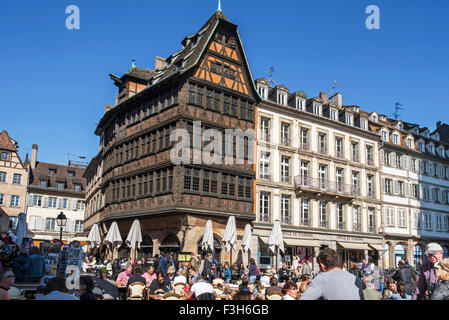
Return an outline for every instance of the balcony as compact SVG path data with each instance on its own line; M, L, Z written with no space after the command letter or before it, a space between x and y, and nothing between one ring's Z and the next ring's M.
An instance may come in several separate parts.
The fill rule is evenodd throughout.
M367 194L368 198L374 198L375 196L375 195L374 191L370 190L368 190Z
M295 188L301 192L320 193L326 194L332 196L339 196L344 197L353 198L359 195L359 191L358 188L348 184L339 183L332 181L304 176L299 175L295 177L294 181L295 183Z
M323 155L327 155L327 149L322 147L320 147L319 150L319 154Z
M301 142L300 147L299 149L304 151L308 151L309 149L309 144L307 143L302 143Z
M352 156L352 161L355 162L359 162L359 156L354 154Z
M374 163L373 159L369 158L367 160L367 165L372 166L374 165Z
M300 222L301 224L301 226L310 226L310 220L307 218L302 218Z
M343 152L336 151L336 157L340 159L344 159L344 155Z
M337 229L342 230L346 229L345 228L344 222L338 222L337 225Z
M266 142L270 142L270 135L271 134L262 132L261 135L261 140Z
M281 176L281 182L286 183L290 183L290 177L288 176Z
M362 231L361 230L361 228L360 224L353 224L353 229L352 227L353 231L358 232Z
M290 138L286 137L282 137L281 140L281 145L286 146L290 146L291 140Z
M291 223L291 218L288 216L284 216L282 217L281 218L281 224L290 225Z
M372 233L376 233L376 229L374 225L369 225L368 228L368 232Z
M328 222L327 220L320 220L320 227L324 228L328 228L329 223Z

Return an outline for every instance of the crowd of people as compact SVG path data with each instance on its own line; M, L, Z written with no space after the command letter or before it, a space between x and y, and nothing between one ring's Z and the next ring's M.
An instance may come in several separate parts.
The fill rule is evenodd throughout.
M253 300L261 296L266 298L274 294L281 295L284 300L449 300L449 258L443 258L443 251L440 245L433 243L426 246L425 254L427 258L418 273L406 260L400 260L394 273L380 274L378 278L374 277L376 266L370 261L364 260L360 267L353 263L347 269L336 250L328 248L321 250L316 258L320 273L315 276L307 258L290 270L285 263L277 270L272 266L262 271L252 258L247 266L225 263L221 265L214 260L211 253L204 255L192 254L190 261L178 263L173 253L161 253L152 260L121 261L117 259L112 262L112 276L118 288L120 299L126 299L129 286L138 282L147 288L149 295L173 293L175 285L179 283L185 284L183 295L185 300L212 300L217 298L217 288L214 279L221 278L223 284L219 288L225 290L230 284L239 285L232 296L233 300ZM11 264L0 269L0 301L9 299L8 290L15 280L36 280L43 268L43 258L33 248L29 255L21 254L14 259ZM37 298L44 300L96 300L96 296L92 291L95 285L93 277L84 274L80 279L79 289L69 292L64 278L56 277L49 280L44 290L44 294ZM92 257L86 257L86 265L92 262Z

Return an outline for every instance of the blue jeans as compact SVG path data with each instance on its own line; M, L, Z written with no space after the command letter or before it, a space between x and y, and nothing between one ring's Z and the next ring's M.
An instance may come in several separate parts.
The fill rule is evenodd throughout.
M249 276L249 283L254 283L256 279L257 276L255 275L253 276Z

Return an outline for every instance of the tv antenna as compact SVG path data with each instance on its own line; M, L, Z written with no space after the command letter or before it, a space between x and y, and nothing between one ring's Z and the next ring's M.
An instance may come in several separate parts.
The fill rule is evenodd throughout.
M398 102L396 102L395 105L395 113L394 111L393 115L396 121L397 119L398 121L399 114L399 110L403 110L404 109L400 107L404 106Z
M272 80L273 75L276 74L277 74L274 68L274 66L272 66L271 68L270 66L269 75L269 82L271 86L274 86L276 82Z
M336 89L339 84L342 84L336 80L334 80L332 84L331 95L332 96L334 96L336 92Z
M73 160L73 158L86 160L85 159L87 158L84 156L79 156L74 154L68 153L68 166L81 167L87 167L88 163L87 161Z

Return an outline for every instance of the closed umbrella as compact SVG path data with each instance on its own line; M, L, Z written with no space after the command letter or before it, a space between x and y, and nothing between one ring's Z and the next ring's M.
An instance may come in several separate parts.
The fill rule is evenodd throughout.
M117 222L114 221L111 225L111 226L104 240L105 243L111 246L112 250L114 248L119 248L123 242L120 233L117 223Z
M231 252L230 253L230 261L232 265L232 250L236 250L235 249L237 242L237 235L235 218L234 216L230 216L227 223L223 238L223 242L225 243L226 250Z
M242 247L244 252L248 252L251 249L252 245L252 241L251 226L250 224L246 224L242 241Z
M209 249L212 251L214 251L214 242L212 226L212 221L210 220L208 220L205 228L203 238L201 244L202 250L204 251L208 251Z
M87 241L89 244L89 246L95 248L100 246L101 239L100 236L99 229L97 224L93 224L88 236Z
M125 242L130 248L135 249L137 246L140 250L140 244L142 241L142 236L141 231L140 224L139 220L135 219L131 227L130 231Z
M276 254L276 272L278 268L278 258L279 248L283 253L284 251L284 246L282 232L281 226L279 220L276 220L271 231L268 241L268 244L271 251Z
M22 248L23 237L24 238L28 237L27 236L27 231L26 214L22 212L18 216L18 221L16 234L17 238L17 242L15 243L20 247L18 248Z

